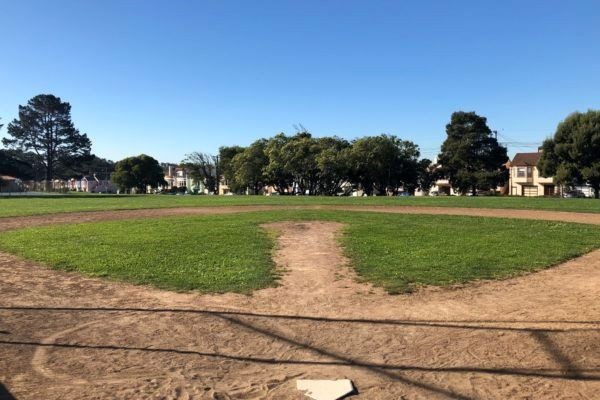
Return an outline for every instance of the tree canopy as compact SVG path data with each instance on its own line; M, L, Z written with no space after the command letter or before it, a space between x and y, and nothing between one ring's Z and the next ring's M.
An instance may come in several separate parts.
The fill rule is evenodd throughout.
M14 119L7 127L8 136L2 140L3 144L10 148L25 151L32 151L39 157L45 168L45 179L49 181L54 178L56 169L60 166L69 168L90 155L91 142L86 134L81 134L75 127L71 119L71 105L67 102L63 102L60 98L50 94L43 94L34 97L24 106L19 106L18 118Z
M164 180L164 173L162 168L157 160L145 154L138 155L140 156L129 157L119 161L115 165L115 171L112 175L113 182L123 191L135 188L141 193L146 193L147 186L154 187L166 183Z
M223 146L219 148L219 168L221 176L224 178L225 183L231 188L234 183L234 177L235 171L233 167L232 161L235 156L240 153L244 151L244 147L240 146ZM237 192L237 189L233 190Z
M218 194L217 179L217 175L221 175L218 170L218 158L207 153L193 152L194 153L187 154L185 159L179 164L186 168L189 174L194 180L202 182L209 192Z
M588 184L594 188L596 198L600 198L600 110L590 110L585 113L577 112L570 115L559 124L553 138L548 139L544 141L542 154L537 164L541 175L547 177L554 176L556 183L567 185Z
M418 146L411 142L402 140L394 136L385 135L365 137L353 141L350 153L350 170L351 180L359 184L368 195L372 194L374 189L381 193L395 193L400 186L409 191L413 192L417 188L418 171L418 158L420 154Z
M0 149L0 175L5 175L12 176L24 180L36 179L36 158L34 154L30 153L25 153L19 150Z
M332 195L347 193L353 189L363 189L368 195L375 194L395 193L400 187L413 192L419 185L420 168L418 146L409 141L404 141L394 136L384 135L362 138L351 142L335 136L316 138L307 132L299 132L289 137L284 132L267 139L259 139L247 147L232 146L220 148L222 172L231 190L240 193L246 192L257 193L266 185L270 185L281 194L291 194Z
M493 188L504 183L507 178L507 169L503 166L508 160L506 147L500 145L487 124L486 118L478 115L474 112L464 112L460 111L452 114L450 123L446 125L447 138L442 145L441 152L438 157L438 161L441 166L441 173L450 181L451 185L463 193L470 191L475 194L477 189L485 190Z

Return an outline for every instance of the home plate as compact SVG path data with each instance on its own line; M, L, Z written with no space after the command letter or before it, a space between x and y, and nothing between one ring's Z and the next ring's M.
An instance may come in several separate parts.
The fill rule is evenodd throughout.
M342 379L340 380L297 380L297 389L304 392L305 395L315 400L336 400L340 399L354 391L354 387L350 379Z

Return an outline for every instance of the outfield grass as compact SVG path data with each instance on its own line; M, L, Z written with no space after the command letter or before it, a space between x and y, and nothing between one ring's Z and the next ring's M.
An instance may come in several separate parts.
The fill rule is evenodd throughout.
M450 216L347 213L328 211L278 211L227 215L161 218L154 220L129 220L32 228L0 234L0 249L45 263L55 268L173 290L197 290L203 292L247 292L275 284L276 276L270 256L275 239L258 226L263 223L285 220L329 220L341 222L346 225L340 241L361 279L383 287L390 293L406 292L422 285L448 285L480 279L503 278L541 269L582 254L600 246L600 227L586 225L539 221Z
M156 195L118 196L114 195L86 196L68 195L64 196L0 198L0 217L19 216L68 212L134 209L206 206L269 205L366 205L423 206L485 208L530 209L600 213L600 200L590 199L531 198L517 197L371 197L367 198L349 197L273 196L181 196Z

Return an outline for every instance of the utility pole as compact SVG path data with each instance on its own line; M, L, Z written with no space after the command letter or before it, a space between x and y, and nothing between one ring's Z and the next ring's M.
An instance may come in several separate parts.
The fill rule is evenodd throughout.
M216 194L219 195L220 193L220 184L219 165L219 155L216 155L215 158L215 165L216 183Z

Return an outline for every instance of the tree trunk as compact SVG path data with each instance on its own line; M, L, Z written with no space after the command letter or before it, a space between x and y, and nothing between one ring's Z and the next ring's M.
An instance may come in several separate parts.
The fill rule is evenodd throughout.
M594 191L594 195L595 199L600 199L600 184L595 184L597 185L593 185Z
M50 181L52 180L52 176L53 164L51 160L48 160L45 176L46 181Z

